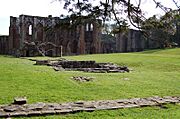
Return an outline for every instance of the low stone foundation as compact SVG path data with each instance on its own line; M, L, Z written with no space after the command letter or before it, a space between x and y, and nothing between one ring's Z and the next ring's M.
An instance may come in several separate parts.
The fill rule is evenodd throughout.
M69 71L82 71L86 72L101 73L121 73L128 72L131 70L128 67L124 66L119 66L115 64L111 63L97 63L94 61L76 61L60 60L56 61L44 60L37 60L36 63L36 65L46 65L51 66L53 67L55 71L60 71L64 70Z
M14 105L15 104L7 105L0 105L0 117L8 117L27 116L38 116L43 115L58 114L62 114L75 113L81 111L85 111L104 110L108 110L128 108L142 107L149 106L162 106L162 104L173 103L173 104L178 103L180 103L180 96L171 96L161 97L163 98L156 96L158 97L140 98L124 99L114 100L110 100L90 101L83 101L64 103L60 104L56 103L38 103L34 104Z

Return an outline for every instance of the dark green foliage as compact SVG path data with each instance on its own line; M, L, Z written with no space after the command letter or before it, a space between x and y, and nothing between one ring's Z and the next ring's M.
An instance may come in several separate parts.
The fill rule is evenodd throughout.
M167 47L171 47L172 42L179 42L178 33L179 35L179 33L180 15L178 10L174 10L174 11L167 12L164 16L159 17L161 18L156 18L158 17L154 15L154 16L141 23L141 25L146 37L149 39L150 39L159 43L161 48Z

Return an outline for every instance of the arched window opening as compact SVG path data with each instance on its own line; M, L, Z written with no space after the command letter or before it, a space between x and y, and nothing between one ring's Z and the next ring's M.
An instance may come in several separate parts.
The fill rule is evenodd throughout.
M91 24L90 27L90 31L93 31L93 24Z
M29 25L29 35L32 35L32 25Z
M86 24L86 31L89 31L89 24Z

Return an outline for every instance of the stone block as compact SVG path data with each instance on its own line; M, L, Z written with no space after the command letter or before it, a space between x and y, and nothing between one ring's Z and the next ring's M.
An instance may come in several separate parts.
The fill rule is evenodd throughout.
M14 99L13 105L14 104L22 105L27 103L27 98L25 97L17 97L15 98Z
M54 110L58 108L61 109L61 108L60 104L56 103L46 103L46 104L43 109L46 110Z
M33 104L27 105L26 109L27 107L27 110L33 110L37 111L42 110L45 106L47 104L43 103L35 103L37 104Z
M84 108L82 107L72 107L72 111L75 112L79 112L84 110Z
M96 110L108 110L113 108L111 107L106 105L102 105L100 106L96 106Z
M63 67L59 66L55 66L52 68L56 71L64 71L65 69Z
M9 105L11 106L7 106L3 108L5 112L12 112L24 110L23 107L22 107L18 105Z
M40 114L44 115L55 114L57 112L54 110L44 110L40 112L42 113Z
M66 103L64 104L62 104L60 105L62 110L65 109L71 109L72 107L70 102L70 104Z
M9 116L12 117L25 116L29 115L27 114L29 113L25 112L19 111L21 112L13 112L9 113Z
M26 115L31 116L37 116L42 114L41 111L30 111L26 113L28 114Z
M144 107L149 106L157 105L157 103L152 101L141 101L143 102L139 102L138 104L140 107Z
M0 118L7 117L9 117L9 113L5 112L1 112L0 110Z
M139 105L135 104L129 104L127 105L122 106L125 108L130 108L141 107Z
M60 110L56 110L54 111L58 114L62 114L71 113L74 111L71 109L64 109Z

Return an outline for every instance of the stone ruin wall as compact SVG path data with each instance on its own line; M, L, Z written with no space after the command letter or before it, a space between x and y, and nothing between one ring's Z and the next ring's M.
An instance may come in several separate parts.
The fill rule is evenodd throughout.
M134 52L143 51L145 49L153 49L158 48L160 47L158 43L149 39L146 39L143 35L141 31L132 29L127 30L129 31L124 31L119 33L119 34L116 35L116 52Z
M116 48L117 52L133 52L140 51L144 50L146 46L145 47L145 42L143 38L143 36L141 32L137 30L130 29L127 31L122 32L118 34L117 33L116 40Z
M9 38L9 54L13 54L14 55L18 53L20 49L21 51L21 56L32 56L36 55L31 51L31 49L24 48L24 41L31 42L51 42L56 45L58 46L62 46L63 48L63 55L70 55L85 54L100 53L101 35L101 29L100 24L101 26L101 21L99 20L89 20L84 23L80 25L78 25L72 28L66 28L70 26L70 21L56 17L48 16L50 17L41 17L33 16L21 15L18 17L10 17ZM46 54L46 55L51 56L60 56L60 48L51 48L54 49ZM67 26L59 26L63 23L67 23Z
M53 49L45 54L51 56L61 56L61 51L60 46L62 46L62 54L65 55L91 54L98 53L124 52L130 52L141 51L147 49L157 48L158 44L152 41L144 39L141 31L130 29L125 32L121 32L116 35L116 40L114 43L108 42L108 44L104 44L104 41L100 38L102 38L101 25L102 24L100 20L87 20L80 25L69 28L70 24L70 20L61 19L58 17L51 17L53 16L45 17L31 16L25 15L21 15L18 17L10 17L9 38L6 36L0 36L0 54L6 54L15 55L19 54L22 56L34 56L38 55L37 52L33 52L31 47L25 47L24 41L33 42L51 42L59 47L46 46L48 47L46 48ZM61 26L62 23L68 26Z
M0 37L0 54L8 54L9 46L8 47L9 43L8 40L9 42L9 37L5 35L1 36Z

